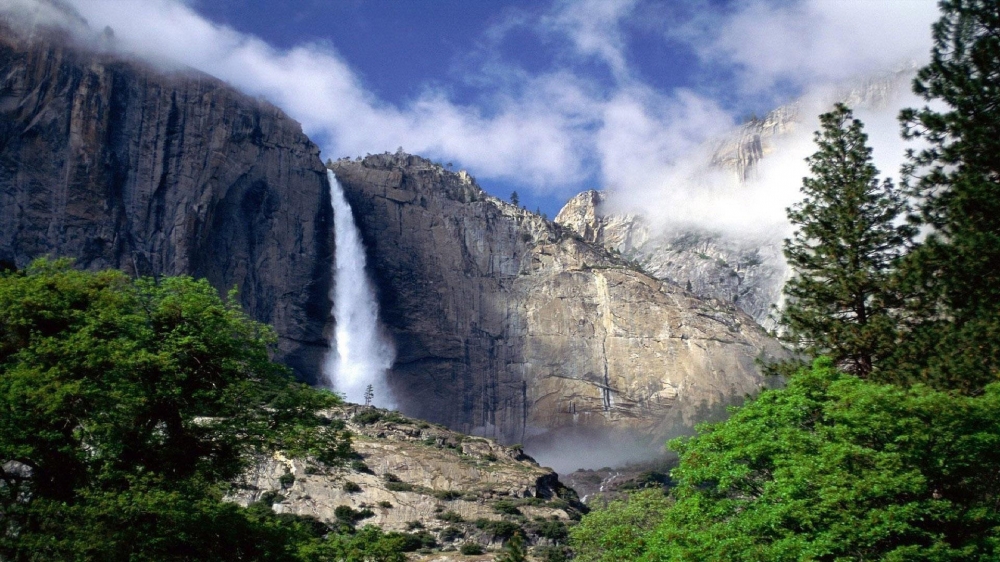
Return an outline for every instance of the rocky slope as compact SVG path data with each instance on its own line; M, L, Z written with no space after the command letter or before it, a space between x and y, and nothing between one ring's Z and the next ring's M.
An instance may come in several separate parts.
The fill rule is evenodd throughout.
M332 217L324 172L317 147L303 134L299 125L270 104L241 94L212 77L190 71L165 71L111 54L96 37L94 43L73 42L60 31L34 29L30 41L0 21L0 261L20 266L41 255L74 257L85 268L119 268L138 275L192 275L206 278L222 292L238 286L242 303L256 319L274 325L280 337L280 356L305 378L311 378L327 345L323 333L328 323Z
M621 462L624 437L639 438L642 451L658 450L662 440L764 385L753 361L783 352L750 318L722 302L698 299L681 287L658 280L560 226L485 194L465 172L451 173L427 160L403 154L384 154L358 161L342 160L331 164L350 201L369 254L369 265L378 287L382 315L397 346L397 360L389 379L404 412L467 432L525 444L543 462L558 464L561 458L547 446L557 442L576 463L602 462L600 450ZM595 450L584 453L572 436L605 441L587 442Z
M373 524L394 531L420 531L436 540L438 549L473 541L488 547L498 547L517 527L523 530L531 543L544 545L553 541L551 535L560 535L585 509L572 490L562 485L554 471L539 466L518 447L504 447L491 440L464 435L392 412L350 404L327 412L333 423L340 423L353 434L353 448L357 458L341 467L322 466L305 459L290 459L278 454L263 460L243 481L232 499L244 505L257 501L269 501L276 512L311 516L328 523L353 518L357 525Z

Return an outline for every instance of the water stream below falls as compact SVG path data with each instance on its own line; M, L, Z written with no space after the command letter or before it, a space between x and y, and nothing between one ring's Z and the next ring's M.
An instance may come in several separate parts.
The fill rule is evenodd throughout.
M384 335L378 320L378 306L371 283L366 273L365 251L349 205L344 195L342 187L332 171L328 170L334 219L336 253L333 271L332 310L337 325L330 343L331 351L326 358L323 371L328 384L334 390L345 395L349 402L364 403L366 388L371 385L374 393L372 403L383 408L392 408L396 406L387 382L387 371L391 368L394 358L393 347Z

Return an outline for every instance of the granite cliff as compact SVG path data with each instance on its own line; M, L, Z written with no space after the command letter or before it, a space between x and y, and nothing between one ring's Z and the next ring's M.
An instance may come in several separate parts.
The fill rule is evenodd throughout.
M766 328L773 328L772 306L780 302L783 285L788 272L783 260L780 242L772 240L740 239L709 231L689 230L679 233L657 233L640 215L630 214L603 213L601 207L607 194L592 190L575 195L560 211L554 221L577 233L587 241L604 246L641 265L643 269L658 278L679 284L702 297L730 302Z
M238 286L241 302L256 319L274 325L280 337L279 357L312 381L327 343L323 334L329 321L329 273L332 221L328 191L318 148L303 134L299 125L269 103L243 95L214 78L191 71L166 71L72 40L59 31L35 29L30 40L0 21L0 261L21 267L40 255L73 257L84 268L119 268L138 275L190 275L206 278L222 292Z
M486 194L466 172L453 173L423 158L398 153L330 163L349 199L369 254L369 267L378 287L382 317L397 346L397 359L389 379L405 413L467 432L526 444L542 462L558 462L558 455L542 453L558 442L573 447L573 436L602 439L609 450L633 437L646 447L682 430L727 405L759 390L765 383L754 362L757 358L784 353L750 317L721 301L700 299L676 285L653 278L624 259L558 225ZM581 462L605 462L597 452Z
M452 173L419 157L389 154L331 163L354 210L378 290L382 316L398 350L390 381L404 412L468 432L547 450L564 445L581 462L573 435L595 440L588 463L600 465L623 460L620 445L631 443L640 455L659 450L664 437L680 432L766 384L753 361L783 352L751 319L723 301L700 299L678 285L654 279L633 263L559 225L489 196L464 172ZM74 257L82 268L119 268L137 275L192 275L206 278L222 292L238 286L242 303L256 319L273 324L280 337L278 356L308 381L317 381L332 325L329 291L333 256L331 203L318 148L303 135L300 126L268 103L238 93L216 79L188 70L165 70L118 54L98 42L75 43L57 31L34 32L29 41L5 26L0 41L0 261L20 267L39 255Z

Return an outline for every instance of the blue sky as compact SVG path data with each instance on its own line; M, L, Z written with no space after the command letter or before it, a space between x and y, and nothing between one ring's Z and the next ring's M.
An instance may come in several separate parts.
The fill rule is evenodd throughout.
M470 171L486 189L503 198L516 188L528 209L540 208L552 217L565 200L582 189L596 188L634 195L633 200L648 207L672 206L689 215L684 199L704 197L705 188L688 181L682 173L696 153L752 113L761 114L804 93L926 59L936 9L933 0L552 0L525 1L249 0L69 0L96 30L111 25L120 48L162 63L188 65L217 76L250 94L264 96L297 119L329 158L393 151L398 147ZM732 192L730 206L738 211L745 192ZM784 202L775 197L778 216ZM7 0L30 4L38 0Z
M538 1L498 1L438 0L433 1L353 0L332 2L284 0L269 1L212 0L192 2L193 8L207 19L259 37L278 48L288 49L304 43L326 43L356 71L363 87L382 101L400 106L419 98L428 88L446 91L454 103L477 106L487 113L497 110L492 80L510 81L490 74L505 71L536 75L569 70L587 77L597 89L614 89L615 73L600 57L579 57L567 52L562 42L533 26L550 15L552 6ZM623 21L623 53L635 76L656 89L667 90L710 82L689 44L665 37L661 31L673 21L689 16L683 2L660 2L641 5L634 16ZM514 178L480 177L479 182L496 195L506 198L517 189L523 205L554 217L572 190L540 193ZM702 9L723 12L728 3L705 4ZM578 187L597 187L599 179L588 176ZM769 104L756 108L737 107L746 113L770 110ZM747 100L724 100L739 105Z

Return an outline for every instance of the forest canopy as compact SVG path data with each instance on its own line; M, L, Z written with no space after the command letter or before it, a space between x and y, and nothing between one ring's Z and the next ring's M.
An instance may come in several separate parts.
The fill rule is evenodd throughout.
M41 259L24 270L0 275L0 402L5 410L0 419L0 558L7 560L43 560L77 558L114 560L198 557L284 559L294 551L296 526L239 506L221 501L229 485L261 452L279 450L335 464L350 453L350 438L317 412L340 401L336 395L295 383L285 368L270 361L268 351L275 338L271 329L248 318L232 299L223 300L207 282L188 278L132 279L119 271L86 272L73 269L70 261Z

